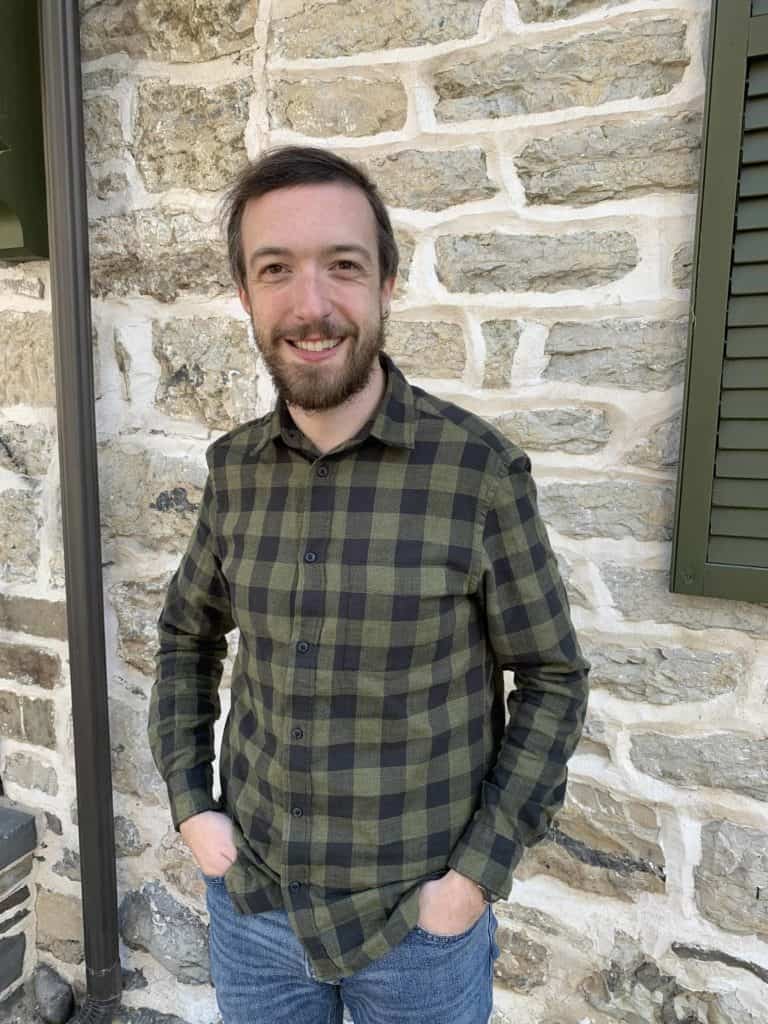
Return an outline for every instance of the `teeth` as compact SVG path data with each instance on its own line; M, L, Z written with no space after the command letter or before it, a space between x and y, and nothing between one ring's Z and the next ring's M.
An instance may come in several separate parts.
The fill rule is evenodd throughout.
M292 344L296 347L303 350L313 352L318 352L328 350L339 344L341 339L328 339L319 341L301 341L293 340Z

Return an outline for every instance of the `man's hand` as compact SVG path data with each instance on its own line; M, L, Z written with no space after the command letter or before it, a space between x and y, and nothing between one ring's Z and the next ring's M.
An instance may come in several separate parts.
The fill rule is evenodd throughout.
M226 814L214 811L203 811L183 821L179 828L182 838L192 853L200 869L204 874L215 877L221 877L235 861L237 853L233 840L233 832L231 820Z
M440 935L457 935L469 929L481 916L487 905L481 891L475 882L450 868L446 875L438 879L423 883L419 893L419 912L418 925L429 932Z

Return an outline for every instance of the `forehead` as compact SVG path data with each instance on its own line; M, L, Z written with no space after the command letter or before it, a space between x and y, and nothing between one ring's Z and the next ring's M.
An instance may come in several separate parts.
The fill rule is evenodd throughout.
M273 245L293 249L353 241L370 247L375 253L376 239L376 225L374 213L363 191L355 186L337 182L296 186L274 190L256 199L249 200L244 208L241 230L246 260L250 250L257 246Z

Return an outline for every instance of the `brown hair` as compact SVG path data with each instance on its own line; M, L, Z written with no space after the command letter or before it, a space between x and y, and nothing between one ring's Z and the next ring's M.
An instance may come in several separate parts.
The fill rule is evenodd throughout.
M242 248L241 223L246 202L278 189L309 184L318 184L338 181L345 182L363 191L372 209L376 220L380 277L381 282L397 273L399 258L398 250L388 213L376 186L360 168L332 152L315 147L285 146L268 151L256 160L245 166L227 191L222 201L221 214L226 233L230 271L237 285L245 288L246 273Z

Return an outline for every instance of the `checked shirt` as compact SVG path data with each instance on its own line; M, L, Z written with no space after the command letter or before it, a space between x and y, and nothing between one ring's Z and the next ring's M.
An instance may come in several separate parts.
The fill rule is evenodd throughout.
M380 407L358 435L324 455L297 429L284 405L218 438L207 450L208 476L194 533L167 592L159 623L158 669L149 714L153 756L167 784L175 825L201 810L222 809L232 818L238 857L224 878L234 904L244 914L284 908L319 980L336 980L359 970L394 948L417 923L419 886L452 868L505 898L524 848L543 838L565 795L568 762L581 733L587 701L587 663L581 655L558 571L537 507L529 460L524 453L483 419L410 385L388 355L380 356L388 380ZM212 798L213 724L220 711L218 689L229 631L240 634L220 755L221 801ZM503 669L515 670L515 686L505 700Z

